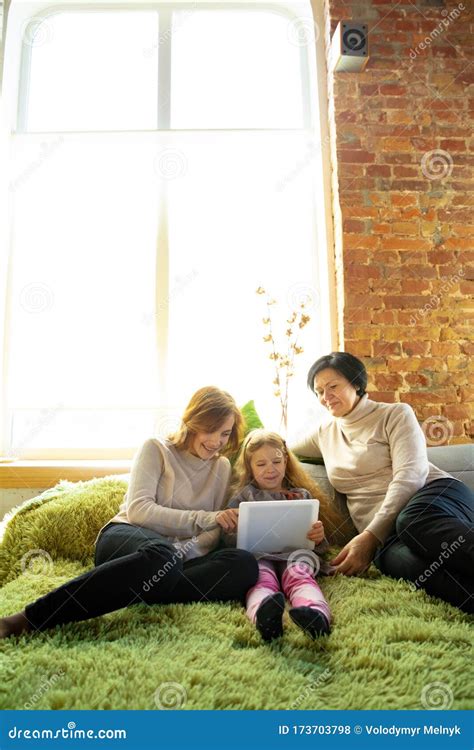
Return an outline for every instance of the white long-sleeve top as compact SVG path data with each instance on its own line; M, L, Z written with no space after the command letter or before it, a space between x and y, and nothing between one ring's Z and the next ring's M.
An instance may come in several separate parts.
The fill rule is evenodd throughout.
M140 448L133 461L128 489L119 511L108 523L127 523L153 530L168 538L182 554L185 560L204 555L217 546L221 530L215 520L217 513L222 507L231 472L230 461L223 456L204 460L184 450L178 450L166 440L149 439Z
M383 543L390 533L397 516L413 495L426 484L434 480L451 476L428 462L425 437L410 406L403 403L380 403L372 401L365 394L350 413L343 417L334 417L320 424L309 437L290 447L296 454L303 457L323 457L329 481L335 489L346 496L348 510L358 531L369 530Z

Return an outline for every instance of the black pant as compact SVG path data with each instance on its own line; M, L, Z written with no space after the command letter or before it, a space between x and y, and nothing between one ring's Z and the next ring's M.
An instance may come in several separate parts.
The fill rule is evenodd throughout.
M428 593L454 605L462 610L470 613L474 612L474 587L473 582L474 560L474 494L464 483L449 478L432 481L415 493L396 520L395 533L391 535L375 556L374 563L382 573L397 579L401 578L412 582L415 588L423 588Z
M140 602L148 604L186 602L242 600L248 589L256 583L258 576L258 566L254 557L248 552L237 549L219 550L183 563L180 554L167 538L151 530L123 523L112 523L105 528L97 542L95 553L95 568L71 580L25 607L26 617L35 629L42 630L64 623L89 619Z

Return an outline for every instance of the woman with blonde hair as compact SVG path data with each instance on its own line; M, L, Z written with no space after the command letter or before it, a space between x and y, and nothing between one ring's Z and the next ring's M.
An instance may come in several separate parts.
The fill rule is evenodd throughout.
M194 394L184 413L179 430L166 439L149 439L142 445L133 462L128 490L118 513L98 533L95 551L95 568L68 582L26 606L25 610L0 620L0 638L19 634L25 631L41 631L59 624L89 619L140 602L147 604L241 599L258 578L257 563L250 553L237 549L216 550L221 530L232 531L235 527L234 511L222 510L231 472L230 462L225 454L237 451L243 433L243 418L233 398L226 392L214 387L203 387Z
M321 590L313 577L321 567L317 556L308 549L300 558L292 553L281 553L258 555L259 578L255 586L248 591L246 599L247 614L251 622L255 624L263 639L269 641L283 634L282 617L285 606L285 594L290 602L290 618L311 637L330 633L330 610ZM323 520L328 501L316 483L308 476L295 456L287 447L282 437L274 432L258 429L251 432L245 440L235 466L235 479L231 488L231 498L227 507L237 509L242 502L278 500L319 499L322 512L319 519L308 531L307 537L317 545L320 552L324 551L325 534ZM235 539L226 534L226 544L235 543ZM313 565L307 564L314 558Z

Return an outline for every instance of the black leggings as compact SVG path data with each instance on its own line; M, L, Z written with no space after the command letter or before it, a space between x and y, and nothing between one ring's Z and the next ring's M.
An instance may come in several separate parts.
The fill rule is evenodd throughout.
M412 582L414 587L424 589L431 595L450 603L466 612L474 613L474 587L473 582L474 560L474 494L464 483L450 478L434 480L415 493L396 520L395 533L390 536L376 555L374 563L381 572L394 578L401 578Z
M97 542L95 553L95 568L71 580L25 607L27 619L36 630L43 630L59 624L89 619L140 602L147 604L187 602L243 600L247 590L256 583L258 576L258 566L254 557L248 552L237 549L219 550L185 562L169 539L151 530L123 523L111 523L102 532Z

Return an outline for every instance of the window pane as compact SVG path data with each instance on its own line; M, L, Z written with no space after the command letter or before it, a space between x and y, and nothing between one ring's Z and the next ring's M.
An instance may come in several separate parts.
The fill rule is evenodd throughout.
M171 88L172 94L171 126L178 129L233 128L298 128L303 126L301 65L301 48L294 40L294 30L288 17L264 11L184 11L173 15L172 70Z
M317 265L314 235L314 198L311 190L312 170L308 163L306 139L299 135L287 134L232 134L190 136L180 148L182 168L179 177L170 181L170 274L175 280L176 293L170 296L170 396L175 403L183 393L190 395L193 389L212 383L229 390L241 403L254 397L268 424L278 415L278 405L273 393L273 364L268 358L271 350L263 341L265 330L262 320L266 314L263 298L254 292L260 284L282 303L272 311L279 316L275 334L285 348L288 313L305 300L312 321L300 334L305 352L296 358L296 375L291 387L292 412L306 392L305 379L309 365L322 351L322 325L318 291L314 281ZM295 164L303 165L295 172Z
M153 161L157 146L124 138L90 138L82 140L61 136L40 143L19 136L15 141L18 176L12 184L14 203L14 257L11 298L10 376L8 383L8 402L11 408L111 409L150 408L158 402L155 309L156 243L158 220L158 181Z
M65 12L48 16L36 29L30 24L25 34L31 49L31 68L26 130L33 131L154 129L157 125L158 58L156 52L158 33L158 14L154 12Z

